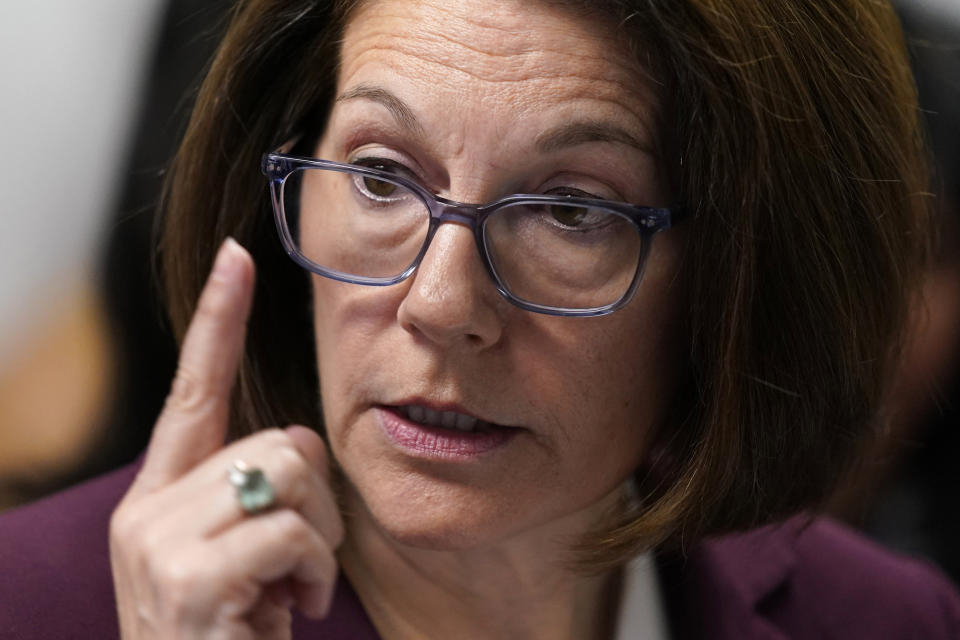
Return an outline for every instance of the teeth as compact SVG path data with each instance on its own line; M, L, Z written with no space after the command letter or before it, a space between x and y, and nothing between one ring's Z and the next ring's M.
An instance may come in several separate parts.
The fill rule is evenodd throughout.
M457 414L455 427L460 430L465 431L469 431L473 430L477 422L477 419L463 414Z
M416 422L423 423L425 419L425 411L423 407L414 405L407 407L407 411L408 417L412 420Z
M478 423L478 419L467 415L451 411L437 411L424 407L416 405L411 405L403 408L404 412L409 419L415 422L432 426L436 426L468 432L474 430Z

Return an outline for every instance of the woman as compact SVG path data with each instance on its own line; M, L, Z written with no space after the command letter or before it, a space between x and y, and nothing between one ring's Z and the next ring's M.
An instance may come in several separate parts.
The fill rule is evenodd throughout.
M294 637L354 638L949 637L960 629L960 600L938 574L876 550L830 523L806 518L696 545L704 537L778 521L817 505L843 472L873 420L925 244L924 175L912 84L890 8L867 2L818 6L804 1L727 6L708 2L456 2L391 0L321 3L262 0L240 5L204 85L170 179L163 257L170 313L184 335L178 372L139 473L130 470L9 519L23 532L53 510L88 509L83 526L103 532L111 509L110 554L121 637L290 637L292 608ZM110 594L92 591L82 615L58 595L59 610L97 626L95 636L115 633ZM12 596L25 608L39 596L21 584ZM256 174L261 153L271 199ZM103 571L102 550L83 571Z

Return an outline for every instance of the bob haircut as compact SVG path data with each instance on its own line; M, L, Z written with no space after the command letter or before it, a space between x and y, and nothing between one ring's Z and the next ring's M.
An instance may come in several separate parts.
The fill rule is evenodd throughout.
M848 469L865 437L878 426L878 406L904 334L912 294L928 251L927 159L919 126L915 90L897 17L887 3L876 0L733 2L718 0L537 0L603 24L659 85L662 161L670 178L674 202L690 213L677 294L686 308L687 361L669 421L661 426L647 464L636 472L637 503L575 548L584 567L612 567L643 550L773 521L803 510L817 508ZM219 244L230 234L250 250L258 266L258 282L231 419L232 435L293 422L322 428L308 273L286 257L276 234L260 157L288 140L321 131L335 96L340 40L349 17L364 0L249 0L239 2L198 95L191 119L167 180L160 254L167 304L176 333L182 338Z

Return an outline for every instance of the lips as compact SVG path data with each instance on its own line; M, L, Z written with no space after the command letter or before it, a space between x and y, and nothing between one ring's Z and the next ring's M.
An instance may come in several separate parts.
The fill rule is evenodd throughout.
M494 424L467 413L446 408L442 410L412 403L392 406L380 406L376 412L378 423L389 441L409 454L422 458L465 461L479 459L511 442L523 430ZM424 422L413 419L409 414L421 418ZM457 428L457 422L461 423L465 428Z
M456 403L438 402L416 397L392 404L383 407L410 421L426 426L460 431L465 433L478 432L486 432L499 428L517 428L506 424L501 424L485 418L471 411Z
M415 404L397 406L395 410L404 417L414 422L429 426L453 429L464 432L470 432L487 430L495 425L466 413L452 410L444 411L438 411L426 406Z

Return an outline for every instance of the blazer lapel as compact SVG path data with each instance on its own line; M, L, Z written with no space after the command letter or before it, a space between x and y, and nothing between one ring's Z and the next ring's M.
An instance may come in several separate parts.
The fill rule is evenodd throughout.
M787 635L772 624L764 614L765 606L780 597L790 597L782 587L786 586L796 564L795 539L805 521L791 520L781 524L771 525L744 533L707 540L686 554L663 554L657 559L671 626L671 639L679 640L787 640Z

